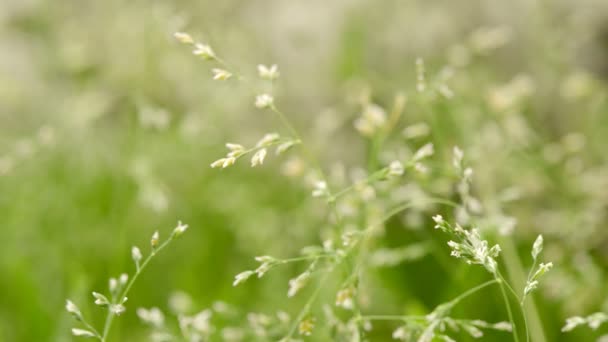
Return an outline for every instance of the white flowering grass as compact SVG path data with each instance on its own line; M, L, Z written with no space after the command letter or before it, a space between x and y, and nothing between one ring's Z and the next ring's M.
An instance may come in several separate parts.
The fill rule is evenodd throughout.
M53 316L64 303L63 298L77 299L83 315L99 329L108 305L84 286L111 301L103 274L115 268L113 287L121 286L120 266L132 277L138 265L121 265L125 256L143 262L150 248L140 243L139 253L124 241L133 226L146 226L176 210L191 212L207 223L178 263L158 270L167 276L158 285L140 277L111 330L111 340L176 340L183 340L175 309L186 302L176 296L165 309L162 289L167 285L193 292L189 318L210 308L211 341L276 341L283 337L316 287L322 287L301 325L297 324L292 340L323 341L389 340L393 331L400 339L412 332L397 321L356 321L354 316L376 314L424 316L443 301L493 277L483 265L469 265L453 256L446 242L457 238L432 230L432 215L440 214L451 224L479 233L479 239L501 247L496 266L519 298L507 288L520 338L524 340L522 316L516 305L523 302L532 341L606 341L606 322L593 330L585 320L595 312L606 313L606 216L608 179L606 97L601 0L545 2L538 6L491 0L478 12L453 2L404 1L387 3L374 1L250 3L202 2L103 2L101 6L78 8L79 15L66 16L62 6L48 6L47 2L8 0L1 5L2 49L0 101L3 109L0 169L3 242L0 341L72 340L65 320ZM456 319L508 320L498 283L461 302L448 317ZM306 284L288 299L289 281L307 271L313 258L279 265L253 260L256 254L282 260L307 256L323 251L342 255L355 246L327 278L322 277L338 260L328 256L319 260ZM215 170L205 167L239 147L221 151L223 141L234 142L249 150L266 132L277 132L285 142L233 159L226 157ZM272 97L274 107L294 122L305 143L289 144L294 136L271 106L257 110L254 99L263 93ZM210 302L215 295L247 311L227 321ZM419 148L433 142L434 154L413 167L407 164ZM143 337L141 329L158 330L157 308L163 312L165 330ZM289 312L288 328L270 325L280 311ZM246 269L255 272L246 281L232 288L233 276ZM585 322L570 332L558 332L568 317ZM510 333L487 333L480 340L511 341ZM144 308L145 325L132 326L136 305ZM542 233L544 250L535 256L529 253L535 238ZM386 213L408 202L412 206L379 225ZM130 168L144 158L154 172L142 174ZM455 340L473 339L447 328L443 334ZM387 177L365 181L383 167L390 167ZM85 326L74 324L76 335L91 335ZM450 200L458 207L430 202L429 198Z
M128 300L128 296L132 287L139 276L150 262L159 252L165 248L176 238L180 236L188 229L188 225L183 224L180 220L167 239L160 243L160 235L158 231L153 234L150 240L150 253L144 258L142 252L137 246L133 246L131 250L131 256L135 266L135 271L131 277L126 273L121 274L118 278L110 278L108 284L108 296L98 292L91 292L94 299L94 304L104 308L107 312L106 318L102 329L98 329L85 318L79 308L71 301L67 299L65 308L84 328L72 328L72 335L79 337L89 337L97 339L103 342L107 341L114 318L121 315L127 310L125 304ZM163 319L155 309L153 312L137 312L140 316L144 315L149 321L154 321L158 323Z
M283 248L280 253L255 257L251 268L235 275L233 283L237 292L249 282L262 281L287 264L290 270L297 269L283 285L284 291L278 298L303 298L302 308L291 315L279 310L276 314L242 313L238 319L217 331L213 320L233 310L219 303L211 308L187 313L172 309L167 313L158 307L138 308L137 315L151 329L150 340L170 340L180 335L187 340L207 340L221 336L221 340L288 340L324 338L321 329L331 330L336 338L351 341L367 340L380 320L395 323L391 338L427 342L435 340L454 341L464 332L474 338L482 338L485 328L511 332L515 341L530 340L527 312L523 306L534 307L534 295L544 292L544 280L554 263L542 261L544 238L540 234L532 246L532 265L525 281L516 281L519 255L510 252L509 239L516 227L516 220L500 210L504 197L494 203L481 195L476 181L479 173L482 184L489 171L470 168L463 149L453 147L451 168L445 167L443 160L454 135L444 140L431 117L405 118L412 112L459 99L459 88L451 89L449 80L455 72L453 66L466 64L468 59L494 49L507 40L501 31L476 32L465 46L451 50L458 62L435 71L433 64L419 58L414 63L411 90L397 92L392 108L385 105L385 99L370 92L359 97L351 123L368 150L362 167L349 165L333 158L329 164L304 140L291 122L289 111L283 111L281 93L276 91L281 75L277 64L258 64L241 73L223 60L213 47L183 32L176 33L175 38L208 64L211 79L225 82L228 87L253 77L247 100L256 115L269 115L277 118L277 127L272 127L255 143L236 135L226 145L227 153L211 163L212 168L240 167L243 163L259 168L289 152L290 157L282 168L311 195L310 204L322 209L316 213L313 230L319 232L318 241L300 251ZM441 235L434 234L421 241L405 245L381 246L396 222L408 229L407 234L424 231L433 213L432 220L451 239L444 249L454 257L447 266L460 260L486 271L488 281L465 291L453 300L437 305L427 314L375 314L374 299L366 284L374 267L390 267L430 255L437 258L442 249L434 246ZM134 275L122 275L110 280L110 293L92 292L94 303L108 311L108 319L102 331L96 329L84 319L79 309L69 300L65 308L84 325L73 329L73 335L105 340L113 317L124 313L127 308L127 292L152 255L134 246L130 251L135 267ZM484 320L453 317L451 310L472 294L486 294L494 284L503 295L505 321L490 323ZM505 122L518 116L510 112L534 93L535 83L525 76L518 76L503 87L498 87L488 95L488 110L504 113ZM596 329L606 320L602 313L585 317L573 317L567 321L564 332L584 324ZM579 151L582 143L567 138L565 145L570 152ZM153 251L165 247L156 232L150 241ZM188 226L179 223L171 237L184 233ZM152 124L164 129L170 121L164 119ZM535 336L542 336L542 325L534 323ZM482 154L481 147L473 149L471 160ZM520 303L520 314L512 309L511 301ZM169 321L174 318L179 331L172 331ZM556 237L546 234L549 242ZM322 305L324 317L318 312ZM412 103L415 109L406 109Z
M456 331L462 329L477 338L483 335L481 328L490 328L512 331L513 339L518 342L520 338L508 294L513 295L521 304L521 311L524 317L525 339L529 341L528 327L522 302L538 283L538 279L552 264L541 264L539 270L529 276L524 295L520 298L499 271L497 258L502 250L498 244L491 246L481 235L477 228L465 229L457 223L453 225L444 220L442 216L436 215L434 219L437 228L453 236L455 240L448 243L454 257L464 259L467 263L482 265L494 279L473 289L452 301L441 305L429 315L405 320L406 325L394 331L393 338L408 340L415 339L420 342L430 342L437 337L446 341L452 340L445 332L447 326ZM408 204L355 234L349 232L343 236L344 248L336 246L332 240L325 240L320 248L312 246L300 257L284 259L267 256L255 258L261 264L255 269L243 271L235 276L233 286L241 285L255 275L260 278L277 266L293 262L307 262L308 266L304 272L289 280L287 294L288 298L294 297L312 282L316 276L320 279L308 300L281 341L291 341L297 332L302 336L310 336L314 327L315 318L312 314L312 307L327 279L333 276L335 269L342 266L346 261L354 261L354 266L336 294L336 306L354 312L349 325L356 327L348 332L352 338L362 336L361 323L385 316L371 316L364 320L357 300L359 276L364 269L368 245L389 217L412 205ZM286 141L282 141L277 133L266 135L254 148L246 148L239 144L227 143L228 154L212 163L211 168L225 168L234 164L239 157L252 153L251 166L255 167L264 163L268 147L275 143L285 146L300 144L309 163L316 166L317 177L311 196L325 199L333 216L334 223L339 228L344 220L336 204L341 199L350 195L353 191L359 193L365 203L375 198L375 184L391 179L396 182L410 172L425 174L430 170L423 162L434 154L434 143L427 143L418 148L407 160L394 160L368 176L336 192L330 189L329 180L285 114L276 107L274 96L265 92L256 96L255 107L262 109L269 109L277 115L283 127L292 136ZM484 287L495 283L499 284L510 323L491 324L477 320L470 321L453 319L447 316L451 308L463 298ZM373 140L386 137L391 131L405 103L405 96L398 96L395 102L395 108L390 115L380 106L372 103L364 105L362 114L354 123L356 130L365 137ZM479 202L471 193L472 169L463 166L464 152L456 146L453 151L453 165L460 177L457 190L463 204L454 206L467 218L482 211ZM423 59L418 59L416 63L417 81L416 89L420 93L426 92L428 85ZM447 98L453 95L444 82L450 72L443 72L438 78L443 81L433 82L432 89ZM258 76L263 79L273 81L278 77L278 68L259 65ZM541 249L536 242L533 252L534 263ZM417 130L410 129L406 136L425 135ZM209 60L218 59L214 54Z

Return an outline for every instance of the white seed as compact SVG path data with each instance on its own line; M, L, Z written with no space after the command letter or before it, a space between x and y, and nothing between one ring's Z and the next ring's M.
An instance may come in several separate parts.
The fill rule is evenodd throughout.
M178 236L182 234L187 230L189 226L186 224L184 224L180 221L178 221L178 223L173 232L174 236Z
M235 279L233 283L233 286L236 286L244 282L256 272L249 270L240 273L235 276Z
M267 152L266 148L261 148L263 149L258 150L253 156L251 160L251 166L254 167L259 166L257 165L262 165L266 156Z
M88 330L76 328L72 328L71 333L72 331L72 335L79 337L96 337L96 335L92 332Z
M96 292L92 292L93 297L94 295L95 300L95 304L101 306L109 305L110 303L108 299L102 294Z
M393 177L397 177L402 176L404 172L404 168L401 162L397 160L396 160L392 162L391 162L388 169L388 175Z
M256 95L255 106L260 109L268 108L272 106L274 102L274 98L271 95L267 94L262 94L257 96Z
M539 254L542 252L543 248L543 236L539 234L533 245L532 252L532 258L536 260Z
M193 54L202 57L203 59L210 60L215 59L215 54L211 47L210 46L205 44L197 43L195 46L195 50L193 50Z
M181 32L175 32L174 34L174 38L178 40L180 43L189 44L193 44L194 42L194 41L191 36L187 33Z
M269 67L261 64L257 66L260 78L272 81L278 78L280 74L278 70L278 66L275 64Z
M215 69L212 69L213 77L214 80L218 80L223 81L227 80L232 77L232 73L226 70L217 68L213 68Z
M139 248L135 246L133 246L132 249L132 259L137 265L142 258L142 254Z

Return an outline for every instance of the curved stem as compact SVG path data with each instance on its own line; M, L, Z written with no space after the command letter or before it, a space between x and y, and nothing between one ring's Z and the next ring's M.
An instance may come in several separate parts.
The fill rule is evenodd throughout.
M383 168L375 172L368 177L362 180L352 184L338 191L331 196L331 199L334 201L340 197L346 194L354 189L358 186L366 184L371 183L376 180L381 179L386 169L387 168Z
M514 339L515 342L519 342L519 338L517 328L512 311L511 305L506 292L504 282L505 281L499 280L500 287L503 299L507 310L508 316L512 326L512 331Z
M459 302L468 297L483 289L496 283L500 283L500 280L496 279L493 279L472 288L468 290L446 303L450 307L458 304ZM419 316L397 315L366 315L364 316L360 316L360 319L373 320L397 320L401 321L418 320L426 320L426 316Z
M484 283L470 289L465 292L452 300L452 301L449 302L453 304L451 305L455 305L459 303L460 301L484 288L494 284L501 282L495 278Z
M277 262L277 264L285 264L295 262L311 260L314 260L322 258L330 258L334 256L330 254L316 254L314 255L299 257L290 258L286 259L282 259Z
M112 305L118 304L122 302L127 295L131 289L133 285L139 276L146 267L150 261L154 256L168 245L174 238L174 234L171 234L169 238L152 251L148 257L144 261L137 270L133 276L129 281L124 289L116 299L112 301ZM106 342L114 317L116 314L109 307L104 326L103 333L100 338L101 342Z
M299 324L310 310L312 305L322 289L325 282L328 278L331 273L331 268L325 274L312 294L292 324L288 332L281 341L288 341L294 334Z
M102 339L102 337L98 331L90 324L83 319L81 322L82 322L82 324L95 334L95 337L100 340Z
M324 182L325 182L330 199L334 197L333 196L329 182L328 178L323 170L312 152L308 148L305 144L299 133L287 118L285 114L281 111L273 104L269 107L279 118L282 124L290 133L294 137L299 141L302 147L302 150L308 160L313 166L317 171ZM329 203L332 211L336 219L339 223L341 220L341 216L338 210L334 199L329 201Z
M366 315L358 317L362 320L378 320L399 321L407 321L426 320L426 317L422 316L413 316L393 315Z
M509 237L504 237L500 242L500 244L503 248L503 258L510 278L514 284L524 284L525 280L525 273L514 244L513 240ZM524 320L524 324L528 327L528 315L530 319L529 333L532 335L532 340L536 342L547 342L540 317L537 309L533 300L530 300L528 306L521 305L521 299L518 299ZM508 282L505 282L515 297L519 298L518 296ZM530 341L530 336L526 336L526 341Z
M450 206L454 207L458 207L458 204L452 201L442 199L438 198L429 198L424 200L420 203L408 202L397 206L392 209L384 216L383 221L385 221L389 219L393 216L399 213L416 205L425 204L441 204Z

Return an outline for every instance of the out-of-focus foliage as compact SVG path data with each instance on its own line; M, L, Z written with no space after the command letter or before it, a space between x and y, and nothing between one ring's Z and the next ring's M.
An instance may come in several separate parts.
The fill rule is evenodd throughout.
M453 145L460 146L474 171L473 191L483 205L485 226L508 235L494 234L509 262L504 265L512 282L523 289L532 245L538 234L544 235L544 257L555 265L532 295L539 313L531 313L531 324L542 327L548 341L594 341L607 332L606 327L559 332L567 317L608 311L608 84L608 2L599 0L518 1L377 1L373 0L303 1L147 1L3 0L0 6L0 341L71 341L72 319L64 312L65 298L77 299L83 312L99 323L104 312L91 303L90 290L105 288L107 279L131 268L131 245L145 245L154 230L167 234L178 218L191 225L187 236L157 258L133 289L125 315L116 321L111 341L146 341L148 330L135 315L135 307L167 306L176 290L190 295L193 309L211 308L222 300L244 316L247 312L275 313L281 309L295 317L308 297L286 298L289 279L302 272L303 265L289 265L237 287L231 287L235 274L255 266L254 255L296 256L302 247L320 243L326 232L325 205L313 197L298 173L297 152L282 158L269 158L263 168L250 169L245 163L220 171L208 167L223 151L225 141L253 144L266 132L280 130L275 117L254 108L255 93L239 82L214 83L208 67L172 38L175 31L186 31L206 42L244 73L255 75L257 64L279 64L282 75L275 88L275 100L299 130L329 175L338 184L394 158L394 151L408 153L433 140L436 152L429 173L389 191L393 200L422 198L426 192L455 197L450 176L435 171L450 163ZM483 281L485 273L449 257L449 250L430 219L440 208L423 206L396 216L387 223L385 233L376 243L379 247L398 248L418 243L427 244L424 251L407 250L387 267L370 270L365 279L372 312L423 314ZM363 102L371 101L389 109L397 93L408 96L397 134L409 126L426 123L387 143L380 152L354 129ZM498 291L470 298L458 306L454 314L492 321L507 320ZM428 81L449 85L439 97L416 96L416 64L417 57L424 58ZM378 321L369 337L371 341L388 341L397 325ZM334 304L338 283L324 287L317 305ZM485 340L510 341L511 335L489 332ZM330 336L320 330L307 339L327 342ZM236 323L217 320L216 330Z

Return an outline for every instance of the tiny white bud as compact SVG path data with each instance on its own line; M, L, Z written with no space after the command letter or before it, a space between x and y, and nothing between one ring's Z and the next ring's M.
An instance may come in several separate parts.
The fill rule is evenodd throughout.
M301 289L307 284L311 274L308 270L297 277L290 280L289 283L288 297L293 297Z
M136 312L138 316L143 322L151 325L157 328L162 328L164 324L164 316L163 312L159 309L155 307L148 309L142 308L138 308Z
M404 168L401 162L396 160L392 162L391 162L388 169L388 175L394 177L398 177L404 174Z
M278 70L278 66L275 64L270 67L265 66L260 64L259 66L258 64L258 73L260 77L260 78L272 81L278 78L280 74Z
M506 322L502 321L504 322L499 322L492 325L492 328L498 330L506 331L511 332L512 330L512 326L510 322Z
M126 308L121 304L113 304L111 305L110 306L110 311L116 315L118 316L125 312L126 310Z
M236 286L244 282L256 272L249 270L240 273L235 276L235 279L233 283L233 286Z
M278 133L267 133L257 142L256 147L265 147L279 140L280 136Z
M95 300L94 304L101 306L105 306L110 304L109 300L102 294L96 292L92 292L93 297L94 295Z
M498 245L499 244L495 245L490 249L488 253L491 257L495 258L499 256L500 252L502 251L500 246Z
M309 336L311 335L314 328L315 320L312 316L303 320L299 323L298 327L298 331L301 335L305 336Z
M110 278L109 281L109 288L110 292L114 293L117 290L118 286L118 282L116 278Z
M318 181L317 183L316 181L312 195L314 197L319 197L326 196L329 194L327 188L327 183L324 181Z
M223 81L227 80L232 77L232 73L231 73L226 70L217 68L213 68L215 69L212 69L213 77L214 80L218 80Z
M134 262L138 265L140 260L142 259L142 254L139 248L135 246L133 246L132 249L132 258Z
M76 328L72 328L71 333L72 331L72 335L79 337L97 337L94 333L88 330Z
M430 129L428 125L426 123L422 122L420 123L414 124L409 126L404 129L402 133L405 138L408 139L412 139L421 137L426 136L430 133Z
M566 323L566 325L560 330L563 332L571 331L572 330L578 326L586 323L587 321L582 317L578 316L574 316L574 317L567 318Z
M533 281L527 283L524 290L524 295L528 295L529 293L533 291L537 288L539 283L537 280L533 280Z
M438 214L432 217L432 218L436 224L442 224L444 221L443 217L440 215Z
M226 159L227 158L221 158L211 163L210 166L212 168L216 168L221 167L224 163Z
M231 152L242 151L245 149L243 145L232 143L226 143L226 146Z
M406 340L406 339L408 336L408 334L405 328L405 327L402 326L393 331L392 336L393 339L398 340Z
M262 263L255 271L256 275L257 273L258 278L261 278L265 273L269 271L272 266L270 263Z
M82 319L82 315L79 309L72 301L68 300L66 300L66 310L71 314L78 320L80 320Z
M228 167L232 165L236 162L236 158L234 157L228 157L224 159L222 164L222 168L224 168Z
M251 160L251 166L253 167L263 164L264 160L266 156L267 152L266 148L262 148L255 153Z
M413 158L414 161L419 161L423 159L432 155L433 155L434 151L434 147L432 143L427 143L419 149L416 152Z
M268 94L262 94L257 96L256 95L255 105L257 108L262 109L267 108L272 106L274 102L274 100L272 96Z
M184 224L180 221L178 221L178 223L176 227L174 229L173 234L174 236L178 236L182 234L187 230L189 226L186 224Z
M534 274L533 278L535 278L539 277L543 275L553 267L553 263L551 262L547 263L540 263L538 271Z
M543 248L543 236L539 234L533 245L532 252L532 258L536 260L539 254L542 252Z
M181 32L175 32L174 34L174 38L176 38L180 43L189 44L193 44L194 42L194 41L191 36L187 33Z
M157 247L159 243L159 232L157 231L156 230L152 236L151 241L151 246L153 249Z
M266 256L259 256L255 257L255 260L262 263L268 263L276 261L276 260L274 257L265 255Z
M282 154L296 144L296 141L289 141L279 145L276 149L275 154L278 155Z
M463 175L466 180L470 180L472 178L473 174L473 170L470 168L466 168L463 173Z
M355 292L354 288L349 287L341 290L337 293L336 298L335 305L343 308L347 310L352 310L354 307L354 298Z
M225 168L232 165L236 162L236 157L232 155L237 154L239 154L234 152L236 151L233 151L229 153L229 157L219 159L210 164L211 168L219 168L217 167Z
M215 54L209 45L198 43L195 46L195 50L193 50L193 54L199 56L200 56L204 59L209 60L215 59Z
M425 174L429 172L429 170L427 166L426 166L422 163L415 163L414 165L414 169L418 172L422 174Z
M129 276L125 273L124 273L120 275L119 280L120 285L123 286L127 284Z
M453 164L455 168L460 169L461 169L462 165L462 162L464 155L463 151L457 146L454 146L453 151Z

